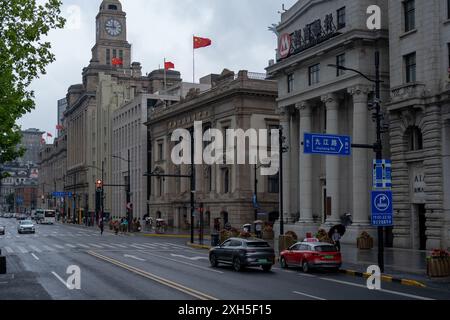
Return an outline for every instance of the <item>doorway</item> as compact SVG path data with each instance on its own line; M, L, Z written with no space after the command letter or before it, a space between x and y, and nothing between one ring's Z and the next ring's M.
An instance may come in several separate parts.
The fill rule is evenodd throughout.
M426 213L425 204L419 204L418 206L417 204L418 221L418 225L419 245L419 250L426 250L426 244L427 240L426 233Z

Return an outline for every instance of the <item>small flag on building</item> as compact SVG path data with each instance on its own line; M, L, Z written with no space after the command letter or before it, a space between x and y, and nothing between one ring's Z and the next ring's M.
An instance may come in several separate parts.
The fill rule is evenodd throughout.
M210 46L212 44L212 40L208 38L196 37L195 35L193 38L193 43L194 49L196 49Z
M175 69L175 67L174 63L170 62L165 62L164 65L165 70L174 69Z
M122 59L116 57L112 59L112 65L116 66L123 65L123 63Z

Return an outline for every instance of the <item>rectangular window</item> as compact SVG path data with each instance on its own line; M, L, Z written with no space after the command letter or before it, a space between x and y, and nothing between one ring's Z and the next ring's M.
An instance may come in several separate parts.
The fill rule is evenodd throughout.
M271 193L279 193L279 175L277 174L278 175L269 176L268 179L268 192Z
M411 31L411 30L415 29L415 0L407 0L403 2L404 7L404 11L405 27L405 32Z
M336 56L336 65L344 67L345 65L345 54L341 54L341 55ZM345 74L345 70L343 70L338 68L336 72L337 72L336 74L338 77Z
M311 86L319 83L320 80L319 76L320 68L320 64L317 64L309 67L309 85Z
M337 28L340 29L344 28L346 25L346 14L345 7L344 7L337 10Z
M411 53L413 54L406 55L404 58L405 63L406 79L406 83L416 82L416 53Z
M113 49L113 58L116 58L117 56L117 50L115 49Z
M123 50L119 50L119 57L123 62Z
M158 143L158 160L160 161L164 160L163 157L163 145L162 143Z
M447 19L450 19L450 0L447 0Z
M109 65L111 64L111 53L110 49L106 49L106 64Z
M287 79L287 92L289 93L293 92L294 80L294 74L288 74Z

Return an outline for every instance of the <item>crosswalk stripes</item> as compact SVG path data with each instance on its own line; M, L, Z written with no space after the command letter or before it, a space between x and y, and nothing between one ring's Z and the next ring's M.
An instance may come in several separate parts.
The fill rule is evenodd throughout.
M5 250L9 253L13 253L13 250L9 247L5 247Z
M30 245L29 247L33 250L38 253L41 253L43 251L38 248L34 246Z
M72 248L76 248L76 246L70 244L66 244L66 246Z
M64 247L59 245L54 244L53 246L59 249L64 249Z
M89 243L89 245L94 247L102 249L103 247L96 244Z
M117 247L122 248L128 248L124 245L114 243L111 243Z
M21 252L22 253L28 253L28 251L24 248L19 246L17 247Z
M51 247L47 245L43 245L44 248L49 251L54 251L56 250Z
M103 246L109 248L115 249L115 247L108 244L103 243L99 243Z
M87 249L91 248L88 246L83 244L77 243L77 246L82 247Z

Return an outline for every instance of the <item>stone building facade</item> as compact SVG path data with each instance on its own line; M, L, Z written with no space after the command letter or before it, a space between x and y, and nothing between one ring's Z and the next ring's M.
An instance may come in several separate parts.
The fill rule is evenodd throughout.
M376 31L368 30L366 24L368 7L375 4L381 7L382 12L386 12L388 0L340 0L332 1L306 0L296 2L290 9L282 14L280 23L277 28L278 36L278 49L276 62L271 62L267 70L270 78L278 80L278 109L288 151L283 157L284 172L283 179L283 202L286 230L295 231L302 238L309 232L314 234L320 227L328 230L331 226L341 223L341 218L346 213L353 215L353 225L349 228L341 241L354 244L361 231L367 231L375 236L375 231L370 225L370 198L373 151L366 149L353 149L350 157L308 155L304 153L303 141L305 133L336 134L352 136L352 144L373 144L377 136L368 106L374 95L374 84L354 72L338 70L327 65L339 65L358 70L371 78L375 79L375 51L379 51L381 56L382 100L386 101L389 94L389 56L387 19L382 19L382 29ZM389 158L389 148L387 134L384 138L384 157Z
M391 84L391 98L388 105L390 121L390 136L393 166L394 211L395 215L394 240L395 246L406 248L421 249L450 248L450 68L450 2L445 0L428 1L424 0L407 1L389 1L390 70Z
M201 79L200 84L207 83L212 85L211 89L204 92L193 89L178 103L167 106L160 104L149 110L147 125L149 138L149 172L157 172L161 174L182 175L190 175L191 166L187 164L175 165L170 156L176 144L170 140L175 129L191 129L194 125L194 121L201 121L203 133L212 128L218 129L224 134L227 129L269 129L279 125L278 116L275 111L277 93L276 82L265 80L265 75L256 74L241 70L238 74L224 69L223 74L209 76ZM228 222L237 228L246 223L252 223L255 219L255 211L252 205L252 196L254 192L254 167L247 159L246 164L240 165L215 164L209 165L195 165L195 191L194 195L196 215L193 222L195 227L200 225L200 208L203 208L203 226L212 226L215 219L219 218L222 226ZM148 177L150 194L149 202L150 216L165 219L171 227L187 228L190 224L190 198L191 192L190 179L178 177ZM261 171L257 171L258 185L258 201L263 212L270 213L278 210L278 177L259 176ZM269 182L273 188L269 190ZM245 147L247 154L249 149Z
M105 183L112 181L112 149L111 145L113 112L121 106L131 101L140 93L151 93L160 90L164 87L164 70L157 70L145 76L142 75L140 63L136 62L131 63L131 46L127 40L126 25L126 15L119 0L104 0L101 4L96 20L97 29L96 42L92 50L92 58L88 66L83 69L82 77L83 82L70 87L67 94L67 109L64 114L67 130L67 182L65 191L74 193L74 197L71 201L72 212L82 211L81 215L92 215L95 211L95 181L101 177L101 167L103 162L105 173ZM108 191L105 195L105 214L111 213L112 207L112 193ZM178 72L170 71L167 81L167 85L173 85L180 81Z

